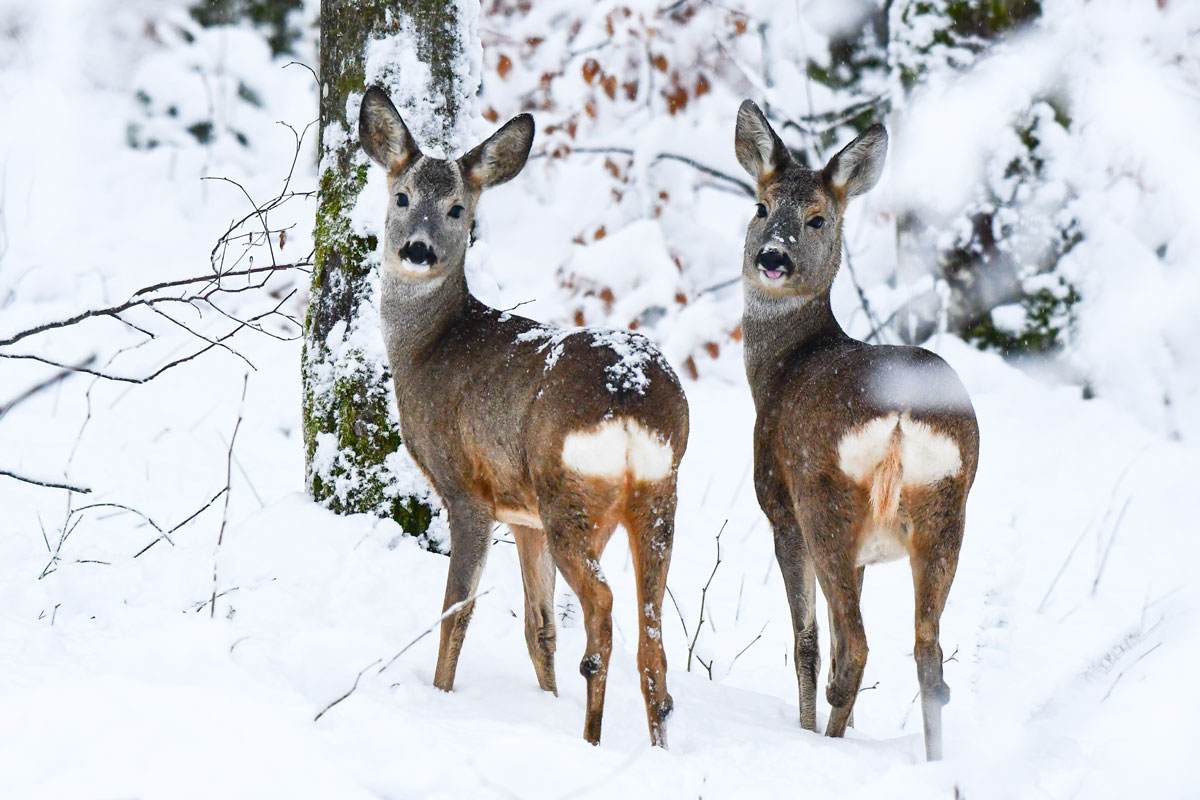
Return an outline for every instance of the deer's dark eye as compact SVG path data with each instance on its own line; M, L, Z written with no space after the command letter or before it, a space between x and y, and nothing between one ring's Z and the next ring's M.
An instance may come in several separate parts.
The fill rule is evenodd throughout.
M761 218L765 218L768 214L767 208L764 204L760 203L756 205L756 213L757 217Z
M454 205L448 212L450 217L456 219L460 218L464 210L464 207L460 205Z
M399 193L397 196L397 206L403 208L409 206L409 196L405 193Z
M825 221L823 217L819 216L816 216L809 220L807 224L811 227L815 229L820 229L823 225Z

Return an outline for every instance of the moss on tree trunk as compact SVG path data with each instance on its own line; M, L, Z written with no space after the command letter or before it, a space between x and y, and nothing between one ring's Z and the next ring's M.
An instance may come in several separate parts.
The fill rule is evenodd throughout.
M367 163L357 140L357 99L365 90L366 49L372 40L407 32L419 58L430 66L431 80L427 97L443 98L438 118L443 135L439 145L448 146L462 111L455 70L462 52L458 3L433 0L321 0L319 140L320 176L315 232L315 259L302 360L304 436L307 486L313 498L339 513L366 512L393 518L410 534L421 536L428 530L432 510L422 498L403 494L389 457L403 446L396 422L388 369L378 354L383 351L377 338L364 348L365 337L378 336L377 312L373 304L377 266L375 236L358 234L351 226L351 215L367 179Z

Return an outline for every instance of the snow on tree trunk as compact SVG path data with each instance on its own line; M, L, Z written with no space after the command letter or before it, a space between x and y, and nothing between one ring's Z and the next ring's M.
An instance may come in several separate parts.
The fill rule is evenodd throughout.
M455 3L436 0L321 0L319 185L315 235L316 252L302 361L304 431L307 487L313 498L339 513L365 512L393 518L407 531L437 550L440 538L430 530L437 502L403 448L394 395L379 327L378 228L383 216L384 193L366 189L369 163L357 140L358 109L365 87L377 83L388 90L426 153L448 155L464 138L475 118L481 54L477 34L478 5L466 0Z

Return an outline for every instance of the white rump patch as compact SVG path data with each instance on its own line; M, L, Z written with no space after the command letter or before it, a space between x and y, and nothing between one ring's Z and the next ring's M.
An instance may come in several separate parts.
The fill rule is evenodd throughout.
M620 418L604 422L590 430L573 432L565 438L562 453L563 463L574 471L590 476L618 479L630 473L636 480L653 481L665 478L673 468L673 451L670 444L657 433L647 429L635 420Z
M898 423L902 432L901 444L902 486L927 485L945 477L957 475L962 465L959 448L951 438L937 431L928 424L912 419L907 413L899 414L894 412L865 423L843 436L838 446L839 468L858 484L867 483L873 478L876 468L886 453L892 434Z

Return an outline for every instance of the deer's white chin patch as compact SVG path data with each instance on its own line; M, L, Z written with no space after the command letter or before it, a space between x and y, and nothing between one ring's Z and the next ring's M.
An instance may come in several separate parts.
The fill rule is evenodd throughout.
M410 261L393 256L385 256L383 267L393 274L404 279L419 279L423 280L431 277L432 267L428 264L417 264Z
M619 418L607 421L591 429L573 432L564 439L562 457L564 465L578 473L601 478L619 479L628 474L637 480L648 481L661 480L669 475L673 467L673 451L669 442L655 432L644 427L634 419Z
M787 278L787 273L782 271L770 270L765 270L758 267L758 276L761 283L766 286L772 288L779 288L784 284Z
M419 264L405 259L399 263L402 270L411 274L418 275L425 275L431 271L431 265L424 263Z

